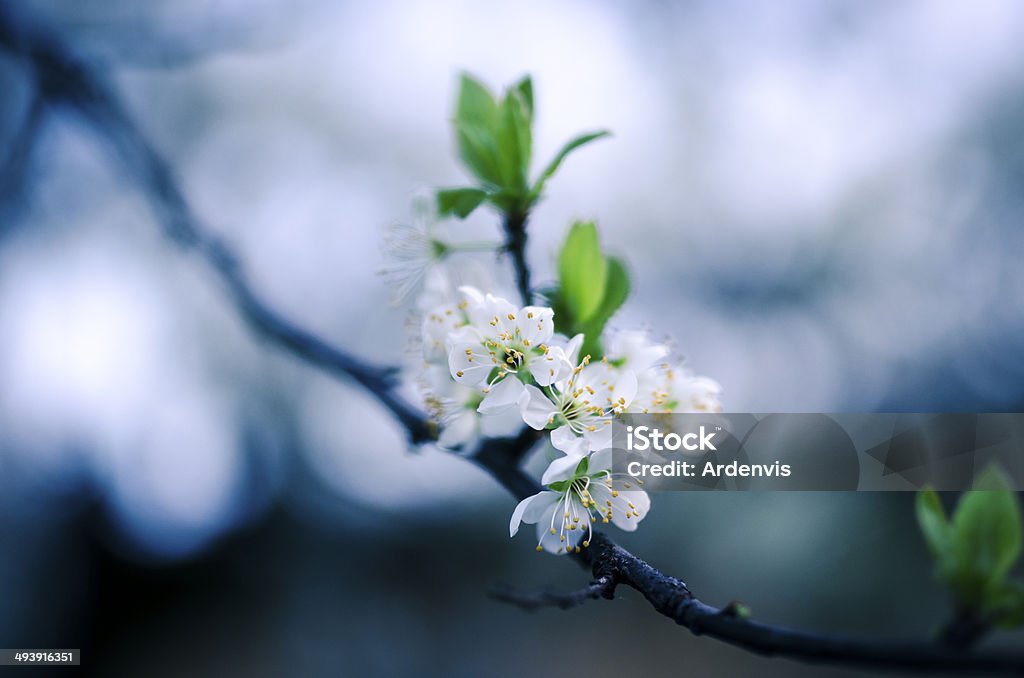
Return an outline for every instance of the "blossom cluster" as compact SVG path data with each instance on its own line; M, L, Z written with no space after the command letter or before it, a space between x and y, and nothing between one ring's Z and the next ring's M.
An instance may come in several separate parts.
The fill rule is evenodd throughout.
M660 413L720 411L718 383L692 374L679 363L671 362L669 346L652 341L647 331L605 332L605 356L580 355L585 337L581 333L570 337L559 332L553 308L542 306L521 306L467 284L449 290L429 285L422 298L434 304L422 309L420 336L424 365L419 379L429 411L440 428L439 445L455 449L469 449L486 437L514 434L525 425L547 433L554 458L540 480L546 489L520 502L512 514L509 533L514 536L522 523L537 525L537 550L558 554L577 552L589 545L594 523L611 523L624 530L634 531L651 506L647 492L627 484L620 490L613 487L611 468L611 422L624 412Z

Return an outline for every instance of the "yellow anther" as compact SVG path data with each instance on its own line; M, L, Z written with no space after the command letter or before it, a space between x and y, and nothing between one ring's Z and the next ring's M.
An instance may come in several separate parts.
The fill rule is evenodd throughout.
M515 320L515 318L514 314L510 313L508 313L507 316L508 320L513 321Z
M539 552L543 551L543 547L539 544L538 543L535 550Z
M460 370L456 372L456 376L460 378L464 376L464 372L461 370Z
M530 319L532 319L534 317L534 313L531 311L527 313L527 317Z

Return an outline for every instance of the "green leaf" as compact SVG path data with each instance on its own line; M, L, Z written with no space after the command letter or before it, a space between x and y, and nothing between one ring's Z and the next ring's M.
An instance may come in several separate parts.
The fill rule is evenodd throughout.
M977 480L976 489L966 493L958 506L952 522L952 552L960 566L959 579L972 590L998 585L1003 581L1020 554L1022 521L1016 494L1010 490L1007 481L995 467L990 467Z
M628 273L624 261L617 257L607 257L607 272L603 296L601 303L591 322L597 318L600 322L599 332L604 325L622 305L628 297L630 290L630 282Z
M466 123L457 123L455 129L459 157L470 173L487 186L499 187L502 183L502 178L498 155L498 149L493 130L479 125Z
M576 222L571 228L559 255L558 266L560 285L559 294L572 316L573 321L579 325L586 323L598 309L603 299L608 267L607 262L600 249L596 225L592 222Z
M516 89L510 89L500 106L497 133L498 155L502 181L502 185L517 196L525 196L527 189L527 179L532 151L531 122L527 107L521 94Z
M486 129L494 129L498 118L498 107L496 99L486 86L468 73L463 73L460 78L460 84L456 108L456 114L455 123L461 125L473 125L482 127Z
M521 96L526 107L528 117L531 121L534 113L534 104L532 80L529 75L523 77L520 81L513 85L512 89L517 92Z
M463 74L460 79L460 84L454 123L458 153L460 158L469 171L483 183L496 186L501 184L501 178L496 137L499 118L498 104L491 92L480 82L468 74Z
M578 136L566 143L544 170L538 178L531 191L531 194L534 199L538 198L542 192L547 180L553 176L564 160L570 153L586 144L598 139L612 135L609 131L603 130L595 132L589 133Z
M942 558L949 552L951 535L951 528L941 505L938 494L932 488L925 488L918 492L916 500L916 512L917 520L930 552L937 558Z
M465 218L475 210L487 197L487 193L481 189L471 188L458 188L454 189L442 189L437 192L437 201L438 213L441 217L453 214L461 218Z
M603 330L608 321L626 300L630 291L630 282L628 273L623 261L616 257L607 257L607 272L602 299L598 308L589 321L585 323L581 330L586 335L581 351L582 355L602 356L603 352L600 341Z
M1012 629L1024 625L1024 584L1017 581L1005 581L988 595L986 603L986 614L995 626L1005 629Z

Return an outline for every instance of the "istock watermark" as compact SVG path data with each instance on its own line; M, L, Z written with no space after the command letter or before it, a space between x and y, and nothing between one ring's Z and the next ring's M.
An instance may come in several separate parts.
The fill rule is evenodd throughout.
M613 424L612 480L623 490L638 485L649 491L704 490L838 490L907 491L929 485L941 490L969 490L975 477L990 464L998 463L1006 472L1015 489L1024 489L1024 414L888 413L717 414L625 414Z

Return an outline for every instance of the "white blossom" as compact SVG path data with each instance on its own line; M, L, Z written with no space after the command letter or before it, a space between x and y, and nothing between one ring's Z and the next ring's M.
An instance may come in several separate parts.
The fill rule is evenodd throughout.
M641 373L639 380L638 394L629 411L656 414L687 413L715 413L723 411L720 400L721 386L715 381L706 377L696 376L681 364L662 363Z
M542 389L532 385L527 386L519 401L520 411L525 422L535 429L553 428L552 443L570 455L580 456L590 450L597 450L609 446L611 439L611 417L627 410L637 393L637 378L633 371L614 367L606 361L590 364L590 357L586 355L567 377Z
M720 412L722 408L719 399L722 387L712 379L696 376L681 364L664 361L670 352L668 345L651 341L649 334L644 331L620 331L609 338L608 360L612 365L635 370L638 382L637 393L629 408L629 412L670 414L675 413Z
M634 531L650 509L650 500L646 492L639 489L619 490L613 488L611 468L612 449L606 448L582 458L567 456L554 460L545 473L541 482L548 488L520 502L513 512L510 522L510 536L514 536L522 523L537 524L537 550L557 554L579 552L588 546L592 538L592 526L599 518L604 523L612 523L625 531Z
M515 412L502 412L491 414L481 414L477 410L483 396L479 391L453 381L445 368L430 364L423 369L419 382L429 416L439 427L438 446L448 449L470 448L482 438L514 435L523 424Z
M390 226L384 238L384 252L387 263L378 271L394 288L392 303L397 304L404 300L430 272L439 266L449 250L438 225L422 216L410 224L394 224Z
M544 386L565 378L573 369L561 347L548 345L554 335L553 309L536 306L516 307L505 299L482 293L476 288L465 286L460 288L464 298L457 308L465 313L466 323L449 331L446 338L450 374L459 383L478 388L485 394L480 406L481 412L515 408L523 392L525 381L531 379Z

